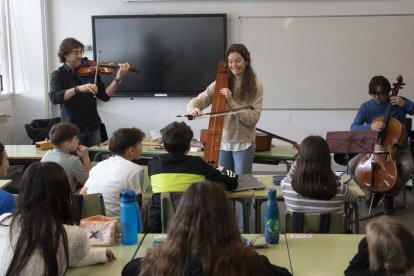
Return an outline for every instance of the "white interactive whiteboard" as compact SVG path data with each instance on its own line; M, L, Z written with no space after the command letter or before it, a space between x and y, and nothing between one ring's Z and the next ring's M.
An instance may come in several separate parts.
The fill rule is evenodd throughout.
M264 87L264 96L263 107L271 109L347 109L358 108L361 103L370 98L368 94L368 83L373 75L384 75L392 84L399 74L403 75L406 86L399 94L412 99L414 87L414 15L386 15L382 16L289 17L239 17L239 30L240 42L246 45L251 53L252 65Z

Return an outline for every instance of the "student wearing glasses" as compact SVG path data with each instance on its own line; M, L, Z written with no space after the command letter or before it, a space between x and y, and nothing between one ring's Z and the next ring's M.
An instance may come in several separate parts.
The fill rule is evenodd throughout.
M386 110L389 103L393 104L392 105L390 116L396 119L403 125L407 114L414 115L414 103L405 97L399 96L390 96L391 88L390 82L384 76L374 76L369 83L369 94L373 97L361 105L351 126L351 130L367 130L382 131L386 125L382 122L376 122L372 123L374 119L384 116ZM398 150L397 155L397 162L400 163L402 188L405 184L409 179L414 170L413 160L410 152L404 144L404 147ZM397 194L385 194L384 201L384 214L390 214L393 212L393 198ZM377 202L384 196L381 194L372 194L366 202L368 206L371 205L376 208ZM359 160L363 155L358 155L349 162L350 172L354 172Z
M123 64L119 64L120 67L116 74L116 76L110 84L106 88L98 75L97 83L94 83L94 76L80 76L77 71L77 68L82 65L85 59L83 56L84 44L73 38L66 38L61 42L58 53L58 56L63 65L53 72L51 76L49 98L54 105L60 104L61 114L61 122L74 123L80 130L79 140L81 144L89 147L101 143L100 132L101 121L97 109L97 98L102 101L107 102L115 94L122 79L129 70L130 66L128 63Z

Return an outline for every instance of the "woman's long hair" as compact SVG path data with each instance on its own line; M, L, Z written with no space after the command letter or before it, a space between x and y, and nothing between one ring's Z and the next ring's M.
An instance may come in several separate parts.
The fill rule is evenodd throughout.
M264 269L259 256L253 249L249 248L242 242L240 233L237 226L234 214L222 187L212 182L204 181L193 185L184 193L176 212L169 226L166 242L148 252L142 263L140 275L187 275L189 268L200 268L203 275L264 275Z
M245 69L240 89L240 94L235 96L240 98L240 100L245 101L251 101L256 96L257 90L256 80L256 76L251 66L251 62L250 53L244 44L232 44L227 50L225 54L226 59L226 63L228 67L228 57L231 53L236 52L242 56L245 62ZM235 76L230 72L228 83L228 88L232 91L234 91L234 82Z
M389 217L381 217L369 223L366 228L367 238L369 257L370 271L376 275L413 275L414 271L414 233L397 221Z
M305 197L322 200L328 200L335 196L338 190L338 182L331 168L331 158L328 146L325 140L319 136L309 136L303 140L296 162L296 170L292 178L292 187L294 191Z
M50 162L36 162L29 166L24 173L21 179L21 187L17 204L18 208L14 214L10 227L10 240L14 234L19 236L16 243L12 259L6 275L19 275L30 259L36 253L40 254L44 260L44 267L45 275L58 275L59 267L57 256L59 246L63 243L66 260L68 264L69 257L67 236L63 224L74 225L75 222L71 206L71 188L66 174L62 167L56 163ZM14 232L14 227L17 223L21 229L20 233Z

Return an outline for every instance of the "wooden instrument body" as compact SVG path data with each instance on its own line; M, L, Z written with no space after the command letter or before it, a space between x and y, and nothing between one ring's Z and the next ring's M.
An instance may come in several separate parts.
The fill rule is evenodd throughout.
M41 141L35 142L35 145L36 149L43 150L53 149L54 147L51 141L47 139L45 141Z
M218 166L219 153L224 122L224 116L215 116L209 118L209 124L207 132L207 140L205 144L204 153L204 160L212 166L217 168ZM220 61L218 64L215 87L211 109L211 113L221 112L225 110L226 100L225 96L220 94L220 90L227 87L228 83L228 72L224 61Z
M390 116L390 112L392 106L390 102L384 116L373 120L372 124L379 122L385 122L385 127L378 135L374 151L372 154L367 154L360 159L354 173L356 182L358 183L361 188L372 191L376 193L387 193L392 195L399 191L401 184L401 175L399 163L397 161L397 154L406 137L406 133L405 126L396 119ZM393 95L397 95L399 87L403 86L402 77L397 79L398 83L394 85Z
M256 132L255 144L257 153L258 152L261 151L267 151L271 149L271 142L273 137L264 133L262 133Z

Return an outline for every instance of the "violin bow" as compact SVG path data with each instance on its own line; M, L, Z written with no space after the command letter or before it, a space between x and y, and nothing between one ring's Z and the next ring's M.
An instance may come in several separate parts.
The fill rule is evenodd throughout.
M97 57L97 62L95 76L94 80L94 84L97 85L97 80L99 68L100 52L100 50L98 50ZM95 97L93 98L96 98L96 94L92 95Z
M98 50L96 67L96 71L94 80L94 84L97 85L97 79L99 68L100 54L100 50Z
M252 106L245 106L247 107L243 107L229 110L217 112L212 112L204 114L200 116L188 115L190 114L184 115L178 115L175 117L185 117L189 120L202 119L208 117L213 117L224 116L224 115L240 113L254 110L254 107Z

